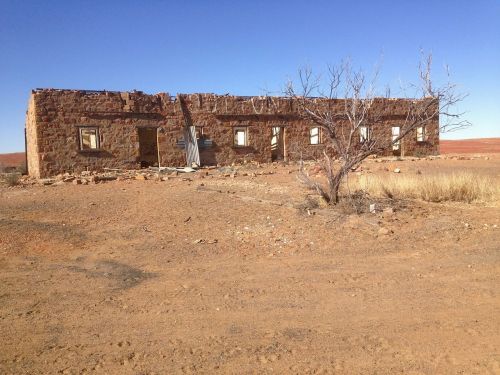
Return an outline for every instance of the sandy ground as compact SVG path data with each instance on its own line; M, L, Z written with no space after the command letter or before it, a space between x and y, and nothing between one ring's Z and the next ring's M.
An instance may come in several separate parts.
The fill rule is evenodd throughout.
M261 169L275 174L226 178L211 170L204 179L157 181L117 181L99 184L0 188L0 374L157 374L204 373L261 374L270 373L315 374L500 374L500 210L497 204L432 204L421 202L401 202L396 213L341 215L329 209L314 209L311 216L296 208L309 193L297 183L293 166L270 166ZM447 171L465 169L492 176L497 184L500 180L500 154L485 160L427 160L366 164L367 169L382 176L397 165L403 173Z

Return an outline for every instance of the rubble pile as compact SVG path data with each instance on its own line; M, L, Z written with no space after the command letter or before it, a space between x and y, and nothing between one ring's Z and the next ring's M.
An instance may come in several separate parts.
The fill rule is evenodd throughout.
M274 170L262 170L267 166L277 167L276 163L270 164L264 164L253 162L247 164L235 165L224 167L219 167L213 166L194 169L189 167L177 168L162 168L152 167L148 169L133 170L109 168L105 168L101 171L83 171L80 173L64 173L48 178L39 179L29 176L19 176L18 186L42 185L49 186L58 186L67 184L80 185L84 185L104 183L112 181L137 180L142 181L150 180L155 181L165 181L177 179L183 181L191 181L195 179L212 178L217 177L221 178L254 177L274 174Z

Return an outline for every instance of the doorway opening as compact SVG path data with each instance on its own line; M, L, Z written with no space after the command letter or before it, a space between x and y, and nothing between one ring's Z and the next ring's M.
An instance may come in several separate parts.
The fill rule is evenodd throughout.
M401 140L394 142L400 135L400 127L392 127L392 140L393 142L392 146L392 150L393 156L401 156Z
M157 127L142 127L137 129L138 130L139 148L139 161L142 168L146 168L152 166L158 166L158 144Z
M285 137L285 127L272 127L271 148L271 153L272 161L277 161L285 159L285 145L284 141Z
M185 127L184 132L184 137L186 156L187 167L200 167L200 158L198 144L198 139L200 135L197 134L197 130L195 126L188 126L190 127Z

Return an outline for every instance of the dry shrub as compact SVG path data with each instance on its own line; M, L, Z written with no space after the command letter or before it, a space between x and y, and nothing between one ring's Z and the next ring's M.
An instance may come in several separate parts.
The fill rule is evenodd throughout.
M318 200L310 196L306 196L305 200L301 203L297 205L296 206L296 207L301 214L309 214L310 212L311 211L316 209L320 207Z
M10 187L13 186L17 186L19 183L20 178L20 174L18 173L7 173L2 176L0 176L0 181L1 181L6 185Z
M339 202L336 206L343 214L351 215L352 214L360 214L365 213L369 211L369 205L374 202L366 191L362 190L356 190L347 194L341 198Z
M17 171L23 175L26 175L27 173L27 166L26 161L22 160L24 161L16 168Z
M420 199L431 202L442 202L446 201L463 202L469 203L474 202L484 202L500 200L500 187L491 178L471 173L461 172L463 173L443 174L426 176L418 175L399 175L381 178L375 177L362 176L358 182L362 187L372 195L394 199Z

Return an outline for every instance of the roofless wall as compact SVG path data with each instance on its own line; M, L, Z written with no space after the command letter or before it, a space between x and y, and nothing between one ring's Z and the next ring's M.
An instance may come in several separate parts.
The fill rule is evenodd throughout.
M120 92L40 89L32 91L26 118L28 172L35 177L45 177L65 172L79 172L85 170L99 170L106 167L133 169L151 165L172 166L186 165L186 147L190 140L196 142L199 149L199 158L202 165L226 165L236 162L252 161L269 162L276 160L295 160L321 157L324 146L321 133L313 123L301 117L293 100L280 97L250 97L207 94L183 94L184 112L179 99L164 93L150 95L139 92ZM420 156L438 153L439 140L438 118L429 122L425 129L425 136L416 134L403 139L399 150L394 150L394 154L415 155ZM375 105L379 106L383 116L372 131L389 140L394 130L403 123L407 101L403 99L377 99ZM193 126L195 141L186 132L186 120ZM334 103L343 108L343 100L339 99Z

